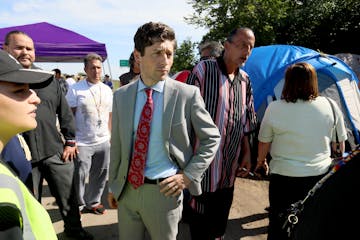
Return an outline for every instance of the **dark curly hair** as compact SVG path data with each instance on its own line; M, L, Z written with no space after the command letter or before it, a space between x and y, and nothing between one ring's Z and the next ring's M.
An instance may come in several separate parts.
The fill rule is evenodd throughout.
M175 37L175 33L173 29L165 24L164 24L160 22L149 22L139 27L134 37L134 39L135 49L140 52L143 57L145 53L145 48L152 45L156 42L162 42L166 40L173 41L175 42L174 49L175 50L177 45Z

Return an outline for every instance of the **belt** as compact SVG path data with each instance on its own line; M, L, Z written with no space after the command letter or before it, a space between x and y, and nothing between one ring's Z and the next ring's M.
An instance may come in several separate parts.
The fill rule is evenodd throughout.
M162 181L166 179L167 178L152 179L148 179L150 178L145 177L144 182L146 184L158 184Z

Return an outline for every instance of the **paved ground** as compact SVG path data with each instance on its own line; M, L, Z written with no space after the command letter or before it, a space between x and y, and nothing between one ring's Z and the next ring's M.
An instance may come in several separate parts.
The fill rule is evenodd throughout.
M239 178L236 181L234 199L230 213L225 240L265 240L267 236L267 227L268 221L265 209L268 205L268 181L264 181ZM103 204L107 207L107 211L105 215L83 214L82 219L83 225L86 230L93 234L96 240L117 240L117 210L109 209L105 198L107 191L103 197ZM50 194L46 186L42 203L49 212L59 239L67 239L63 232L63 223L54 199ZM180 224L178 240L186 240L190 239L188 230L188 226L184 224Z

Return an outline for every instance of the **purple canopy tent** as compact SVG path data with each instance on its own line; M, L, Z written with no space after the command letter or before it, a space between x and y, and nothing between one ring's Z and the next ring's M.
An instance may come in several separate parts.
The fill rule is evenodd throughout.
M0 46L2 47L6 35L9 31L18 30L26 33L33 39L36 51L36 62L82 62L84 57L90 52L94 52L102 56L104 62L107 57L106 47L105 44L94 41L84 36L63 28L44 22L38 23L4 28L0 28Z

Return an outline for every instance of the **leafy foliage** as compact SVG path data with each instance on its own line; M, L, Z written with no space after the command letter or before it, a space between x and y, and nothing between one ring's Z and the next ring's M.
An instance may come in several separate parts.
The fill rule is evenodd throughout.
M210 39L217 41L224 41L228 33L233 29L240 26L250 27L254 30L256 37L256 46L275 44L292 44L320 50L331 54L343 52L360 53L360 45L355 37L360 35L360 1L356 0L268 0L264 1L260 0L192 0L187 2L192 5L195 12L185 19L188 23L209 29L209 32L203 37L202 41Z
M192 69L195 64L197 60L195 54L195 49L197 45L196 43L192 43L190 39L185 39L176 50L175 53L174 58L174 62L172 68L172 72L175 73L179 71L186 70L192 70Z

